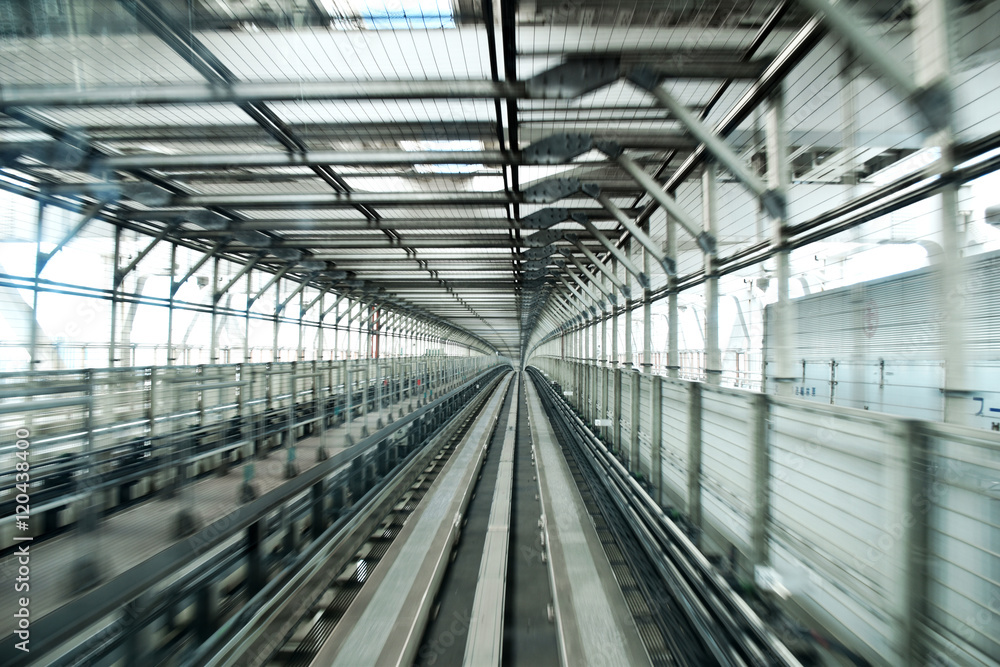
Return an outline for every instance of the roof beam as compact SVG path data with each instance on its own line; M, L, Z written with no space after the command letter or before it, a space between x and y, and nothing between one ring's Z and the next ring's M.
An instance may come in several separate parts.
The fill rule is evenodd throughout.
M108 157L89 163L81 163L79 168L92 171L103 168L108 170L155 169L159 170L209 168L215 169L262 168L305 166L397 166L450 164L463 165L481 164L491 166L529 164L516 153L496 151L445 151L372 150L368 151L314 151L298 153L280 153L196 154L178 155L146 154ZM592 159L577 162L600 164L605 161Z
M227 103L232 104L248 104L272 101L283 102L301 102L331 100L422 99L557 99L561 97L558 90L548 92L536 88L530 96L525 82L473 80L318 81L304 81L285 83L234 82L226 85L192 83L152 86L108 86L80 89L75 86L5 86L0 99L0 109L19 107L47 108L58 107L158 105Z
M504 217L482 218L384 218L379 221L364 219L345 220L341 219L328 219L313 217L304 212L300 215L249 219L231 222L228 229L236 230L278 231L287 230L352 230L381 229L381 225L390 226L394 229L490 229L511 225L511 221ZM161 220L185 217L200 209L172 210L155 209L151 210L123 209L118 211L118 217L132 221ZM609 221L614 218L603 208L586 206L569 208L569 213L584 213L593 221ZM626 214L633 217L641 211L637 208L624 209Z
M186 195L172 196L167 207L226 207L246 209L299 209L322 208L350 208L358 206L408 206L421 205L442 206L457 205L480 206L505 206L518 200L512 193L496 192L417 192L365 193L297 193ZM86 185L75 185L53 188L52 194L71 194L89 190ZM177 211L150 209L146 217L177 215Z

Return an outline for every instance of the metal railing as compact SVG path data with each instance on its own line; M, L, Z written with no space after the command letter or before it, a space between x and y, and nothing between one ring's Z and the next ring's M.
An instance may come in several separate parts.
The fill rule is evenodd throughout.
M996 664L1000 652L1000 434L959 426L918 420L736 389L542 357L533 364L562 386L565 395L636 478L641 478L661 505L682 513L696 530L701 548L729 559L734 573L778 594L785 607L818 625L853 652L876 664Z

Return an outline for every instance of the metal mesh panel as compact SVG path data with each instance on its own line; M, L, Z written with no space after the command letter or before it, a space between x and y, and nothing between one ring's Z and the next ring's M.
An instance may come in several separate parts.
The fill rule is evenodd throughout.
M745 392L732 392L702 384L702 469L701 474L703 514L733 543L749 554L753 496L752 441L749 436L753 431L752 394Z
M943 425L929 426L933 476L928 497L934 506L930 513L929 616L940 636L937 648L952 663L974 664L984 659L1000 662L1000 618L997 613L1000 596L1000 473L1000 443L996 437L974 434L967 430Z
M860 639L874 653L895 663L902 648L895 643L899 610L897 606L903 556L901 543L891 532L898 517L893 508L892 492L898 488L903 467L897 442L892 439L894 423L865 416L806 407L800 402L771 404L771 514L770 551L773 566L785 576L798 601L830 628L838 628Z
M640 421L638 425L639 459L639 469L642 476L648 480L651 476L651 465L652 443L649 422L651 413L652 380L648 375L642 374L639 380L639 409Z
M668 379L664 379L662 393L662 416L661 473L666 495L683 510L688 508L687 478L689 466L688 453L688 438L690 402L688 383Z

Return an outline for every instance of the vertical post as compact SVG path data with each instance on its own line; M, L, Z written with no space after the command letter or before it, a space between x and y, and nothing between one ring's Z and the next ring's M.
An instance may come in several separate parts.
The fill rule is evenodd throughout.
M614 451L619 452L621 449L621 407L622 375L623 371L620 367L613 370L614 378L614 400L612 422L612 434Z
M767 533L770 511L770 454L767 433L767 427L769 404L767 394L754 394L752 407L753 413L752 436L753 458L753 510L751 532L752 559L754 567L767 565L769 561Z
M80 536L75 543L82 552L77 558L70 569L69 591L74 594L98 585L103 577L103 569L99 555L100 551L98 537L99 513L97 491L89 482L80 477L75 484L76 492L82 496L81 505L77 521L77 529ZM84 374L84 381L86 385L86 408L84 449L82 459L82 466L88 470L94 463L94 421L96 396L93 372L87 370Z
M173 346L173 334L174 328L173 324L174 310L174 291L173 287L176 275L176 255L177 247L176 243L171 243L169 274L170 272L170 292L168 304L167 358L167 366L173 365L175 358ZM117 271L117 261L116 259L115 271Z
M706 277L705 288L705 307L706 311L705 334L705 367L706 381L711 384L720 384L722 371L721 356L719 345L719 323L718 316L719 298L718 277L715 253L704 253L704 269ZM703 191L702 195L703 209L703 230L714 238L717 236L717 199L716 166L711 160L705 164L703 175Z
M43 236L44 215L46 206L44 202L38 201L37 214L35 260L33 290L33 300L29 336L29 372L40 368L40 360L38 350L38 339L39 327L38 320L39 298L39 282L43 259L41 248ZM82 366L86 367L86 359Z
M860 69L857 65L855 55L852 49L846 48L841 58L841 69L839 74L841 89L841 117L843 130L841 146L848 156L847 168L842 177L842 183L847 186L846 201L852 200L857 194L858 179L857 174L858 165L857 160L858 124L857 109L858 85L858 75ZM852 231L853 240L861 241L861 227L854 227Z
M340 357L339 346L340 317L339 313L340 307L340 303L335 300L334 311L334 327L333 331L334 335L333 354L333 359L337 361Z
M598 410L598 393L600 370L600 348L604 346L602 341L599 348L598 339L598 335L600 328L604 321L605 312L602 310L600 316L601 326L595 318L592 328L592 354L589 367L590 369L590 388L588 394L588 400L590 404L590 415L589 417L591 424L600 416Z
M701 484L700 477L702 462L702 435L701 384L697 382L689 382L689 391L688 474L687 486L688 496L688 517L693 526L698 530L695 541L696 545L700 543L700 532L702 523L701 492Z
M305 360L303 341L304 311L303 313L305 293L305 289L304 288L299 291L299 307L298 330L297 352L296 357L300 362Z
M324 348L324 337L323 314L325 311L324 304L326 292L325 292L320 295L319 304L319 314L317 326L315 359L318 361L322 361Z
M374 345L373 347L372 330L375 310L374 303L368 305L364 320L365 330L365 341L364 345L365 357L369 359L373 357Z
M630 372L631 381L630 420L631 426L630 433L629 454L630 470L635 474L641 473L639 447L641 374L637 371Z
M897 465L902 476L897 496L901 502L896 523L903 532L898 553L902 561L902 574L897 591L900 598L899 618L900 622L898 644L903 663L915 665L923 663L927 655L927 640L923 620L927 615L928 583L931 574L928 562L929 544L929 523L928 498L932 497L932 460L929 440L919 421L907 420L896 443L900 454Z
M221 258L217 256L214 259L212 284L210 290L212 297L212 308L210 320L210 340L209 363L214 364L218 363L218 305L219 299L215 298L219 283L219 273Z
M967 342L967 314L970 296L961 254L965 243L963 230L959 222L958 184L951 180L942 189L939 227L941 250L936 266L939 307L941 314L941 337L943 348L944 370L945 422L973 424L973 411L968 407L971 384L968 375ZM917 0L915 4L914 37L917 61L915 71L916 83L926 88L946 82L950 77L952 41L948 39L951 21L949 0ZM953 119L949 108L948 124L928 140L927 144L940 146L941 158L935 166L941 172L949 172L956 164Z
M382 409L382 395L383 377L381 360L376 356L375 363L375 375L376 429L381 429L383 426L383 420L381 415Z
M663 501L662 484L662 388L663 378L658 375L651 375L650 420L651 455L650 468L650 483L654 491L654 497L657 503L662 506Z
M667 365L668 377L678 378L680 374L679 345L679 319L677 283L676 276L667 276L668 298L668 340ZM667 214L666 227L666 255L672 258L677 257L677 224Z
M612 368L618 369L619 364L619 340L618 309L612 306L612 339L611 343L612 353ZM612 259L612 270L617 276L617 259Z
M777 301L773 307L773 341L769 341L774 352L775 368L766 380L775 382L774 393L785 396L790 395L795 376L792 360L793 351L791 309L789 293L790 267L785 222L784 218L773 218L772 223L772 244L779 250L775 256ZM779 87L769 98L766 113L767 167L768 186L781 192L787 192L788 176L784 115L783 95Z
M581 413L586 420L588 405L589 378L588 367L588 363L590 351L590 342L591 338L589 334L588 326L585 322L581 327L579 334L581 337L581 343L584 349L582 356L578 363L578 373L580 380L580 394L577 402L580 407Z
M624 364L626 369L630 370L634 367L633 360L633 345L632 326L633 322L632 311L633 302L631 297L632 277L631 272L625 270L625 282L629 295L625 301L625 306L624 321L625 329L624 333L625 339L625 359ZM630 262L632 258L631 243L630 239L626 241L625 249Z
M249 340L249 331L250 311L251 305L250 300L252 292L252 280L253 268L246 274L246 298L245 311L244 334L244 348L243 359L244 363L251 363L251 356Z
M652 308L650 283L643 287L642 301L643 305L643 342L642 373L651 374L652 370ZM651 272L651 256L648 249L643 248L643 271L648 277Z
M367 357L365 341L364 328L366 321L366 315L365 311L369 306L363 302L359 302L358 321L358 343L357 354L359 360Z
M156 408L158 400L159 388L157 385L158 378L160 371L157 366L151 366L148 370L148 374L149 390L147 396L147 400L146 415L148 423L148 435L150 438L154 437L158 434L158 430L156 422Z
M117 276L119 269L121 232L121 228L116 225L115 232L113 266L114 267L113 276L110 324L108 367L115 367L117 347L116 343L117 329L118 294L120 285Z
M343 359L343 371L342 375L344 384L345 398L345 408L344 419L347 447L354 443L351 433L353 391L349 359Z
M608 313L604 313L601 322L601 353L603 357L601 367L599 370L601 384L600 407L598 417L602 419L608 419L610 415L608 410L609 400L609 368L610 364L608 340L607 339ZM607 287L609 281L602 273L602 280ZM607 433L602 426L601 431L602 434ZM611 304L612 312L616 306Z
M279 362L278 344L279 340L279 314L278 307L280 304L282 279L275 282L275 308L273 318L273 334L272 357L272 362Z

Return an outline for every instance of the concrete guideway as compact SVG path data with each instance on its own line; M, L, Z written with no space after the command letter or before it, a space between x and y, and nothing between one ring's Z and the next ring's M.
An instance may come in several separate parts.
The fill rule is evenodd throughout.
M507 383L492 396L483 415L466 437L430 490L430 497L419 507L386 555L383 567L378 568L312 663L316 665L411 664L415 655L447 559L461 526L461 519L471 494L472 485L485 457L485 442L490 434L507 387Z
M651 664L624 599L570 472L533 384L526 381L527 401L543 508L543 523L549 559L562 665L647 665Z

